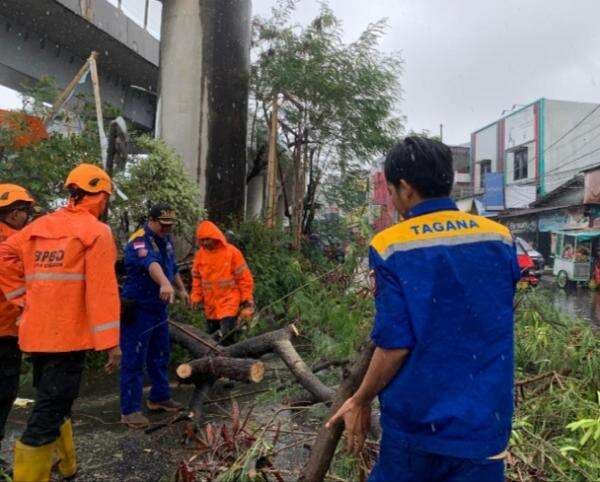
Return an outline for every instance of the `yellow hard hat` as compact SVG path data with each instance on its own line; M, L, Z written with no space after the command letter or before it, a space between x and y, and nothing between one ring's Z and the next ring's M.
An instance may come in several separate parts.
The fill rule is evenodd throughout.
M33 204L34 200L25 188L14 184L0 184L0 208L7 207L18 201L28 202Z
M88 193L92 193L93 194L103 192L108 194L112 194L112 182L110 176L102 169L95 165L83 163L79 165L70 172L65 182L65 186L68 188L74 186Z

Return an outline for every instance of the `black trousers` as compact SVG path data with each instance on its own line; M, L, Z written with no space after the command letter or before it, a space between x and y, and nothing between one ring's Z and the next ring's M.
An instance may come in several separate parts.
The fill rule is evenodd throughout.
M9 414L18 392L21 363L21 353L18 346L18 339L15 337L0 337L0 440L3 439L5 432L5 425Z
M43 446L56 440L60 434L60 427L66 419L70 417L73 403L78 396L84 367L85 357L85 351L44 354L33 354L30 358L33 365L33 384L36 389L36 397L33 409L24 432L21 438L22 443L32 446Z
M220 329L222 336L224 339L222 345L227 346L235 343L237 339L237 334L228 335L229 332L235 329L237 317L228 317L220 319L214 319L206 320L207 322L208 333L212 334Z

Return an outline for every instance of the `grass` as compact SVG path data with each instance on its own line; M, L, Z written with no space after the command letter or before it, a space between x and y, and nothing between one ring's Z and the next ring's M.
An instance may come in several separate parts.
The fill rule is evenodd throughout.
M600 480L600 338L587 323L573 319L553 306L542 291L527 291L518 294L516 321L516 356L517 400L507 473L508 480L552 482ZM369 334L373 313L372 301L367 289L361 288L364 275L355 276L355 268L363 253L359 251L342 265L330 263L323 259L310 259L289 249L289 241L281 231L267 230L260 225L250 223L240 226L235 243L243 250L256 281L256 296L259 323L247 334L249 336L295 322L301 333L299 349L309 364L317 360L352 357ZM359 462L342 454L340 449L333 463L332 474L344 480L357 480L364 473ZM177 304L172 310L172 317L202 327L204 318ZM282 390L274 389L259 396L258 404L266 404L297 393L298 388L291 386ZM339 371L319 374L327 383L334 384ZM173 363L178 363L188 356L175 346L173 353Z
M517 391L517 401L508 471L509 480L522 481L588 481L600 479L600 339L589 324L569 317L553 306L543 293L527 292L519 295L516 330L516 372L518 381L533 380L546 374L546 378L520 386Z

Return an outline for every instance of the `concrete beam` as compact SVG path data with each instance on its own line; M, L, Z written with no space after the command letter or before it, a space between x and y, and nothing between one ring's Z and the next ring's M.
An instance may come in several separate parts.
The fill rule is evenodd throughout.
M159 41L119 10L105 0L95 0L88 4L92 7L88 16L83 16L80 0L0 0L0 15L17 22L30 32L34 32L51 42L68 49L74 54L82 58L87 58L92 50L100 52L99 64L113 75L118 75L130 84L139 86L152 92L157 92L159 49Z
M82 56L61 44L21 24L14 19L0 15L0 83L16 90L23 91L23 82L38 80L45 76L54 78L60 88L65 88L89 55ZM153 129L156 95L133 88L127 79L107 67L99 60L99 71L101 86L101 94L104 101L120 109L128 120L147 130ZM89 81L76 90L91 94L91 86Z

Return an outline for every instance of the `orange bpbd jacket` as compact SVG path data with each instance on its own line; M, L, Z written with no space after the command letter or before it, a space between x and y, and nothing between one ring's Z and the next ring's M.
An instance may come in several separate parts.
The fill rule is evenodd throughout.
M4 295L0 290L0 337L7 337L5 336L17 337L18 333L17 320L20 314L21 310L18 306L6 300ZM18 231L1 222L0 221L0 243L4 241ZM24 284L21 284L21 288L23 288ZM22 293L24 290L18 290Z
M0 287L10 301L17 299L20 288L16 268L21 263L21 277L25 279L25 307L19 326L19 344L23 352L65 352L91 349L105 350L119 345L119 323L120 307L115 269L116 249L110 228L98 220L92 213L97 209L91 198L84 198L83 202L75 206L71 205L38 219L0 245Z
M208 221L203 221L199 226L197 232L197 238L209 238L218 241L218 247L212 251L201 247L196 254L193 262L192 275L193 279L191 296L192 302L204 304L204 308L207 319L215 320L239 315L240 303L253 300L253 293L254 283L252 275L241 252L234 246L228 243L225 237L216 225Z

